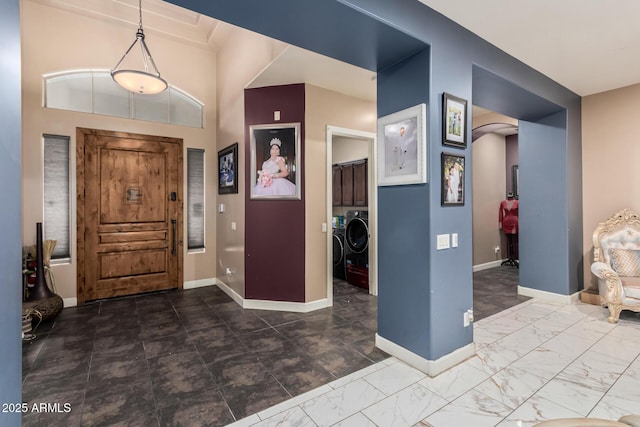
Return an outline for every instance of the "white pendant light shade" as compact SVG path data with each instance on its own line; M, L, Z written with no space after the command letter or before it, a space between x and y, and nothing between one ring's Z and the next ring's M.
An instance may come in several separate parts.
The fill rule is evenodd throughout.
M132 92L140 94L157 94L167 89L168 85L166 81L160 77L160 73L156 65L146 44L142 24L141 0L139 0L140 21L138 30L136 34L136 39L130 46L122 57L111 71L112 78L123 88ZM139 68L134 67L128 68L131 64L126 64L127 68L119 68L123 62L137 43L140 47L141 58Z
M133 70L118 70L111 73L113 79L122 87L132 92L143 94L156 94L162 92L168 87L167 82L159 76L156 76L145 72Z

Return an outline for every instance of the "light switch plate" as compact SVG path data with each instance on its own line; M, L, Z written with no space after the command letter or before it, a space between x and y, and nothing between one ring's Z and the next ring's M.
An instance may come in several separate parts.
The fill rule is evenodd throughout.
M456 233L452 233L451 236L451 244L453 248L458 247L458 234Z

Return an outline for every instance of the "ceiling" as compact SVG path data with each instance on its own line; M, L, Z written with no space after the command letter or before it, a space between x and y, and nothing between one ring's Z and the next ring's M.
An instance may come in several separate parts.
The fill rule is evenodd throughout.
M457 0L419 0L518 59L582 96L626 86L640 82L640 26L636 23L640 15L640 0L617 0L611 3L600 0ZM305 82L365 99L375 99L375 73L297 48L291 47L276 59L250 86ZM142 4L144 29L148 36L154 33L217 51L233 31L239 31L235 27L214 19L160 0L144 0ZM135 29L138 24L138 0L28 0Z
M516 58L581 96L585 96L634 84L640 82L640 1L636 0L518 0L418 0L454 21Z

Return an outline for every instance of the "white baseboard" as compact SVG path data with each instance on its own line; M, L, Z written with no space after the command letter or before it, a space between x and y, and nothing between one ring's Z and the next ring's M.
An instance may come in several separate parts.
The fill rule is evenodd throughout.
M540 290L519 286L518 287L518 294L521 295L544 300L561 304L569 305L570 304L576 304L580 299L580 292L577 292L571 295L563 295L546 291Z
M501 264L504 260L500 259L502 260L491 261L491 262L475 265L473 267L473 272L476 272L485 270L501 266Z
M216 280L217 286L243 308L248 309L254 309L296 312L305 313L331 306L327 298L315 301L302 303L300 302L273 301L267 300L246 299L241 296L235 291L219 279Z
M187 290L188 289L193 289L202 287L211 286L216 284L217 280L216 278L205 278L207 279L202 279L190 281L187 281L183 283L183 289Z
M244 302L243 308L252 309L283 311L305 313L327 307L329 308L328 299L324 299L304 303L298 302L274 301L264 300L245 299Z
M241 296L234 290L219 279L216 279L216 285L239 305L243 308L243 304L244 298Z
M77 306L77 298L75 297L71 297L73 298L63 298L63 307L65 308L69 307L73 307Z
M431 377L434 377L439 374L471 357L475 354L475 347L473 343L464 346L436 360L428 360L395 343L376 334L375 337L375 345L379 348L387 353L408 364L425 373Z

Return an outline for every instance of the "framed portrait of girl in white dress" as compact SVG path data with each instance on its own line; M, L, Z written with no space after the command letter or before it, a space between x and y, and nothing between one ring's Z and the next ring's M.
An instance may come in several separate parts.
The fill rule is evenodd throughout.
M286 123L282 124L250 125L251 174L250 193L250 199L300 199L300 162L298 154L300 149L300 123Z

